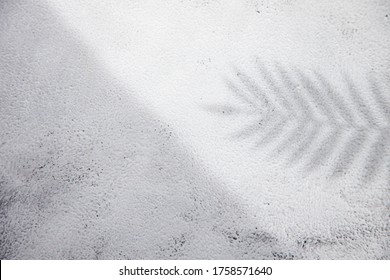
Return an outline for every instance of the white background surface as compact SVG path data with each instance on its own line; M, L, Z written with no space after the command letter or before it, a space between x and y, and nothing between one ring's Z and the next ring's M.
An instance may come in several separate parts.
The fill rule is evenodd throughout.
M247 110L225 85L228 79L240 86L236 75L239 70L256 80L259 74L256 62L261 61L272 70L275 62L288 69L297 68L309 75L313 70L322 73L342 95L345 90L341 73L348 73L371 105L367 75L372 74L377 78L388 98L389 81L390 7L388 1L315 1L249 1L114 1L4 1L1 8L1 114L0 127L2 198L7 202L2 221L6 228L2 235L4 258L225 258L365 258L389 258L388 216L389 184L385 164L371 183L361 182L358 168L337 179L330 178L327 166L305 175L298 166L287 166L280 157L268 157L267 149L254 148L253 139L233 140L231 135L242 128L251 116L232 118L210 113L206 106L229 103ZM388 121L378 108L373 112L380 123L388 126Z

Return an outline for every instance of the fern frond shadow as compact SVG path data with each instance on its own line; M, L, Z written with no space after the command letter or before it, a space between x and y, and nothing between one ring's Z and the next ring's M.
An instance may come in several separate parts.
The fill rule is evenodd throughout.
M236 69L237 77L233 79L225 79L226 84L238 101L249 109L233 110L230 105L213 105L208 107L210 112L217 112L224 111L231 115L254 114L256 119L239 131L232 134L232 139L255 138L253 146L260 149L267 146L267 152L272 158L283 157L289 165L300 164L305 172L309 173L318 170L326 169L332 178L343 176L354 170L363 182L368 183L373 181L381 172L385 172L390 177L390 101L377 80L372 77L368 77L369 91L360 90L354 81L347 74L339 74L344 84L342 91L321 73L317 71L306 72L301 70L284 67L279 64L269 67L257 60L258 75L254 78Z

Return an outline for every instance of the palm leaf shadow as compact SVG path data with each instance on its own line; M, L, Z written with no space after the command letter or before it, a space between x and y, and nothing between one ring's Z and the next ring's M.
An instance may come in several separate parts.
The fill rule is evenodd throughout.
M336 87L321 73L314 71L308 74L298 69L290 69L277 64L271 68L259 63L257 67L259 76L253 78L235 69L237 73L237 79L226 79L225 81L229 89L247 110L230 105L212 105L208 107L209 112L238 116L245 114L254 116L253 121L232 134L234 140L254 138L255 148L267 148L268 153L272 158L283 157L289 165L301 164L306 173L327 168L333 178L345 175L350 171L355 170L364 182L372 182L383 170L390 177L389 163L390 133L390 101L373 77L369 77L370 91L361 92L351 78L345 74L341 75L345 90L341 91Z

